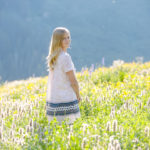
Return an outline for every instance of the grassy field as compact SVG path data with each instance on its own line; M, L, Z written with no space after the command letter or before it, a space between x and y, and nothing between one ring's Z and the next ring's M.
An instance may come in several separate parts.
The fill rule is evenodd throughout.
M150 147L150 75L150 62L142 64L131 62L133 63L122 63L118 62L109 68L101 67L93 69L84 68L81 72L76 73L80 86L80 93L82 97L82 102L79 103L81 118L77 119L71 127L64 122L60 126L55 119L50 123L48 121L46 117L46 99L47 77L31 78L30 79L4 83L0 85L0 149L24 149L33 150L37 149L42 150L48 149L57 150L78 150L82 149L103 150L138 150L144 149L148 150Z

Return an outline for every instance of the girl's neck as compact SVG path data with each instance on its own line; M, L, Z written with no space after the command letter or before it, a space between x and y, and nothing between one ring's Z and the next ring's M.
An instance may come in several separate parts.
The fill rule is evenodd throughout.
M67 48L62 48L62 51L67 52Z

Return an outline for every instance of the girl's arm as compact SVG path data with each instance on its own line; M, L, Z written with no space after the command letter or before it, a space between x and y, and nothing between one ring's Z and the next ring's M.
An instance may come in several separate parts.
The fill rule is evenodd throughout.
M79 91L79 85L73 70L66 72L67 75L69 79L71 86L73 89L75 93L78 100L79 102L81 99Z

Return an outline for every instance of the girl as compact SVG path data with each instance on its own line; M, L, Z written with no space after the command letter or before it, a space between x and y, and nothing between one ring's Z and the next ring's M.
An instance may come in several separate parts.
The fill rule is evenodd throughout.
M48 120L49 121L53 120L55 116L59 123L60 123L65 120L68 124L72 124L76 119L80 117L80 112L78 103L82 100L81 99L79 91L79 85L77 79L75 75L76 71L71 57L67 51L67 47L68 49L71 41L70 33L68 29L63 27L58 27L54 29L51 39L48 56L46 57L48 66L49 76L48 74L48 79L46 103L46 113Z

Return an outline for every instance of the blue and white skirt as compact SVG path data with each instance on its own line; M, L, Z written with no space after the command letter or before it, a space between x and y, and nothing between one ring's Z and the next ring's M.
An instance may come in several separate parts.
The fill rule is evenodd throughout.
M78 100L74 100L74 101L63 103L56 103L46 102L46 113L48 120L49 121L53 120L53 119L55 116L58 121L60 123L65 120L66 120L66 123L71 124L78 118L80 117L80 112L78 102Z

